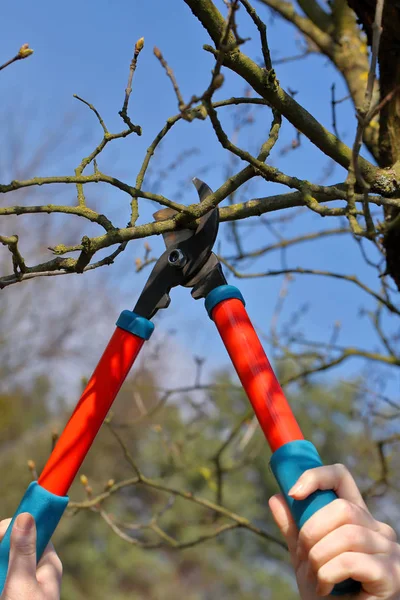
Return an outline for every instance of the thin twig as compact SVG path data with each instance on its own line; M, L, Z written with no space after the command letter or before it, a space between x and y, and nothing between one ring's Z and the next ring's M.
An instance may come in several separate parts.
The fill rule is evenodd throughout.
M29 44L25 44L20 47L18 54L11 59L7 61L3 64L0 67L0 71L4 69L9 66L15 62L26 58L30 56L34 52L33 49L29 48Z
M331 86L331 99L332 121L332 127L335 134L338 139L340 139L340 138L337 127L336 110L336 105L339 103L336 101L335 94L335 88L336 84L334 82Z
M388 103L394 98L394 96L400 92L400 84L399 84L394 87L392 91L391 91L378 103L377 103L375 107L371 108L368 114L368 122L369 122L378 114L379 114L386 105Z
M254 8L247 0L239 0L244 7L258 29L260 34L261 43L264 61L265 68L269 71L273 69L271 59L267 38L267 29L265 23L261 19Z
M125 91L125 96L123 106L119 114L125 123L129 128L133 132L140 136L142 132L141 131L141 127L133 124L127 114L128 107L130 95L132 91L132 82L134 73L136 69L138 57L140 53L144 46L144 39L142 36L136 43L134 49L134 54L131 62L129 71L127 87Z
M227 531L231 531L242 526L237 523L229 524L224 524L206 534L200 535L188 541L179 541L166 533L156 522L152 522L146 525L138 526L135 529L150 529L163 541L153 542L145 542L126 534L116 522L103 509L97 511L103 519L116 535L126 542L132 545L138 546L143 549L150 550L162 548L167 548L176 550L180 550L190 548L216 538Z
M90 108L95 114L103 130L105 135L109 133L107 128L101 116L95 107L90 103L76 94L73 94L74 99L75 98Z
M251 258L255 258L273 251L292 246L303 242L312 241L330 236L351 233L351 229L343 227L344 228L335 228L307 234L290 238L284 238L275 244L271 244L261 247L254 251L246 252L232 256L226 256L224 260L232 261L232 260L236 261Z
M191 121L193 117L190 110L194 103L206 101L210 104L215 91L222 87L224 81L224 77L221 72L222 67L226 53L233 51L235 47L237 47L247 41L239 36L235 20L235 14L239 7L239 0L228 0L224 3L228 6L228 15L223 25L222 32L215 51L216 62L212 71L212 75L210 83L204 93L200 96L193 95L190 101L186 104L180 105L181 114L183 119ZM233 35L233 43L229 42L231 32Z
M177 97L178 103L178 107L180 111L183 111L185 104L181 93L175 76L171 68L166 61L158 47L154 47L154 54L164 69L173 86L173 88Z
M5 236L0 236L0 243L7 246L10 251L12 255L12 261L14 273L16 278L20 278L27 270L26 266L25 261L20 252L18 246L18 242L19 240L17 235L7 237Z
M157 135L148 148L144 159L136 179L136 188L141 189L150 161L156 149L172 127L185 116L181 113L168 118L168 119L165 125ZM234 105L249 104L268 106L268 104L263 98L233 97L231 98L213 103L214 108L220 108ZM189 113L185 113L189 120L196 118L204 120L208 115L201 104L193 107Z
M113 426L111 418L106 418L105 423L117 441L123 451L125 457L127 461L136 475L139 482L141 479L141 473L126 444L122 438L118 433Z
M321 276L326 277L330 277L352 283L361 289L379 302L383 304L394 314L400 315L400 309L392 303L381 296L379 294L362 282L355 276L329 271L314 269L296 268L292 268L277 270L268 270L263 272L249 273L243 273L239 271L227 261L223 257L219 256L219 260L238 278L255 278L275 276L290 274L299 274Z
M376 71L382 27L382 17L384 4L384 0L377 0L375 12L375 17L372 29L373 31L371 61L363 105L361 109L357 114L358 122L356 134L352 150L352 157L347 180L349 190L348 194L349 198L349 222L355 234L360 235L364 233L358 224L354 214L354 203L353 199L355 182L362 186L364 193L363 207L366 225L365 235L373 239L375 235L375 226L370 211L368 197L370 186L365 180L362 175L359 163L359 156L362 144L364 132L372 117L370 113L374 87L376 78Z
M217 512L228 519L235 522L240 527L246 529L267 540L276 544L283 549L288 550L286 544L265 530L257 526L246 518L236 513L205 498L200 497L188 491L171 487L166 484L147 478L142 473L140 479L137 477L122 481L113 485L110 489L95 497L81 502L70 502L68 507L75 512L79 510L97 507L108 498L118 491L127 487L131 487L139 484L146 488L153 489L173 495L184 499L192 503L196 504L213 512Z
M299 54L280 58L275 58L273 62L274 62L275 67L276 66L293 62L298 60L302 60L308 56L309 56L314 53L311 49L308 49L303 52Z

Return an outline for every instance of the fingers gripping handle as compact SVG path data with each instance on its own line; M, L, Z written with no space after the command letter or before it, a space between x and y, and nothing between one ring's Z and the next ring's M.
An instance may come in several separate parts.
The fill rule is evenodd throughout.
M305 471L322 466L322 461L315 447L311 442L304 440L299 440L288 443L282 446L272 454L270 465L272 471L276 479L299 529L304 525L304 524L316 511L338 498L333 490L316 491L305 499L298 501L288 495L289 491Z
M9 558L11 533L14 522L17 516L22 513L28 512L34 517L36 525L37 535L36 547L37 549L37 561L39 561L61 518L68 503L68 496L58 496L47 491L36 482L32 482L27 489L18 507L3 539L0 544L0 594L2 593L7 575Z
M215 288L206 298L205 306L210 316L215 323L254 410L261 427L273 452L271 460L271 467L292 514L299 528L317 511L337 498L333 491L316 491L305 500L297 501L288 496L288 492L303 472L311 468L322 466L322 462L316 449L313 444L305 440L298 424L280 386L244 307L244 301L239 290L233 286L226 285ZM350 579L335 586L332 595L343 595L360 591L362 585Z
M311 494L303 500L296 500L288 495L289 491L303 473L310 469L322 466L323 464L317 450L311 442L304 440L296 440L282 446L272 454L270 464L271 468L293 517L300 530L306 521L317 511L338 498L333 490L318 490ZM357 594L361 589L360 583L349 579L335 585L331 595Z

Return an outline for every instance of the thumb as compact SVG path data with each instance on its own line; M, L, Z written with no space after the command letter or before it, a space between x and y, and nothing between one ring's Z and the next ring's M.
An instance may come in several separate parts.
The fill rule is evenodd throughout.
M298 529L282 494L273 495L269 500L269 504L273 517L287 544L292 560L297 561L296 552L298 537Z
M37 585L36 574L36 530L34 518L28 513L22 513L16 519L12 530L10 544L10 554L8 571L4 589L4 598L20 598L31 597L34 590Z

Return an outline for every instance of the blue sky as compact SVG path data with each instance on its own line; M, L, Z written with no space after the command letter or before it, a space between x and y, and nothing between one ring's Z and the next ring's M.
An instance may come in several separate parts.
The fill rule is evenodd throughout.
M101 138L101 131L93 115L73 98L74 93L93 103L101 113L111 131L122 129L118 111L121 107L134 43L140 36L145 36L145 45L135 74L130 106L130 117L143 128L142 138L132 137L110 145L99 159L99 169L133 183L147 147L169 116L177 113L177 104L171 86L152 51L154 44L159 47L174 71L185 99L202 92L209 83L212 57L201 48L209 37L182 0L110 1L56 3L44 0L38 4L22 0L3 3L0 8L3 33L0 45L1 59L6 60L16 52L22 43L28 42L35 52L33 56L3 71L0 78L0 92L5 112L13 115L18 127L24 124L22 156L27 164L44 136L51 132L76 140L67 153L62 145L49 159L45 172L25 172L22 176L68 174ZM360 305L366 306L366 300L353 285L323 278L298 276L292 286L284 314L288 319L293 310L306 303L310 306L302 328L309 339L326 341L333 323L339 319L342 324L340 343L372 348L377 344L366 321L358 316ZM170 132L157 155L155 165L165 167L184 151L189 157L162 184L160 192L173 200L184 189L184 196L178 200L188 204L196 200L196 194L186 183L208 166L205 178L211 187L217 188L224 180L227 158L217 142L209 123L181 123ZM346 94L343 84L324 58L313 56L304 61L279 65L276 70L282 86L297 91L296 99L331 130L330 87L335 81L338 98ZM188 290L174 290L172 306L160 321L165 327L178 329L177 338L182 347L201 355L207 355L209 365L228 364L225 351L201 303L192 301ZM305 244L287 252L287 265L333 270L353 274L373 286L378 287L375 272L366 266L354 241L343 236L338 239L327 239L317 245ZM279 278L233 281L244 292L249 313L260 330L267 332L281 283ZM143 241L130 243L130 248L107 276L121 293L116 296L116 317L121 309L132 306L149 272L135 274L132 268L133 258L142 255ZM270 161L286 173L319 182L329 163L328 159L303 139L300 149L281 158L274 151ZM273 59L298 53L298 34L289 26L271 17L265 7L254 2L269 26L269 41ZM93 185L87 192L88 202L112 215L116 225L125 225L129 215L129 200L119 192ZM262 108L256 111L256 126L246 128L241 134L240 145L254 151L267 135L271 117L269 109ZM340 225L313 214L300 215L282 231L285 236ZM351 145L355 130L354 113L348 102L338 106L339 131L345 142ZM261 55L256 31L246 15L240 14L240 34L252 37L243 50L256 59ZM244 226L246 249L274 241L266 228ZM215 98L243 95L244 86L236 76L226 72L226 81ZM249 187L243 199L289 190L261 181ZM279 269L281 261L275 252L249 270ZM58 187L51 190L53 201L56 194L64 201L74 201L74 190ZM140 207L140 222L146 222L157 207L143 200ZM290 142L295 135L291 124L283 123L281 147ZM220 240L225 251L232 251L226 225L221 225ZM337 166L327 183L343 180L346 174ZM222 119L229 132L233 131L229 109L223 109ZM354 361L340 371L344 374L355 373L361 364ZM150 240L155 256L163 250L162 240ZM42 191L32 190L31 202L35 203ZM4 164L7 150L3 143L0 159ZM66 113L72 117L67 126L62 124ZM99 230L93 226L86 231L95 235ZM103 276L97 273L84 276L93 279ZM197 148L197 154L190 155L190 148ZM10 179L16 176L9 167Z

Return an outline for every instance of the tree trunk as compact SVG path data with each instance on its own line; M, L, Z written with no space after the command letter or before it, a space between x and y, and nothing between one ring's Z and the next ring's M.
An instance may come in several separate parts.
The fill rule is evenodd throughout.
M400 2L393 0L386 0L384 7L382 24L383 28L380 44L379 57L380 87L381 101L400 84ZM380 146L379 167L391 167L396 164L400 166L400 94L396 92L389 102L383 107L380 116L379 148ZM385 224L389 227L382 240L386 255L386 271L393 279L400 291L400 211L393 207L384 207ZM349 5L355 12L368 38L369 45L372 41L372 28L375 12L376 0L348 0Z

